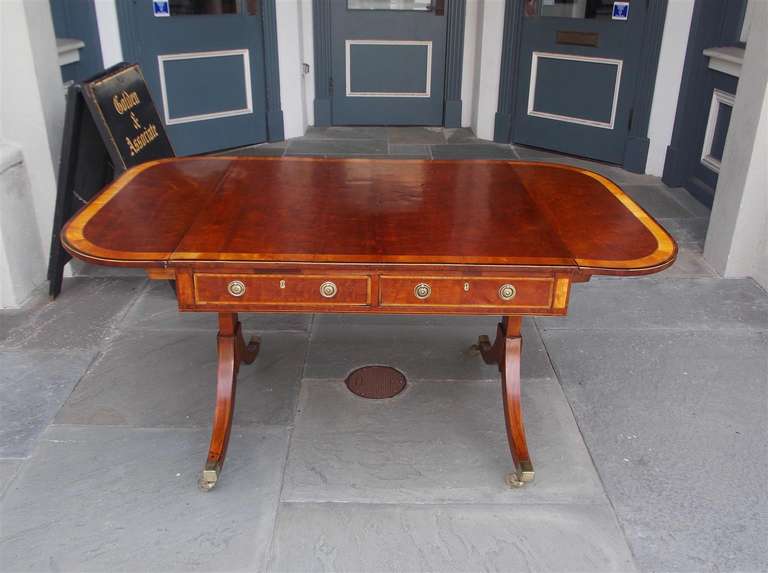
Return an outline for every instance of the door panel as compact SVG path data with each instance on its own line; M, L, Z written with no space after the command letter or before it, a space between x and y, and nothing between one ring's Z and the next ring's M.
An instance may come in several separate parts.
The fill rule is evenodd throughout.
M415 97L430 95L431 56L432 46L431 42L418 42L396 43L388 41L346 40L346 59L349 63L347 73L346 96Z
M435 10L427 0L332 0L332 122L336 125L441 125L443 120L445 48L445 10Z
M252 95L250 83L250 68L248 50L232 50L234 51L199 54L185 54L169 56L159 56L159 73L164 106L166 113L166 121L169 125L194 121L201 117L226 116L249 113L252 109ZM210 86L228 86L225 90L210 90Z
M695 149L696 153L690 173L684 186L701 201L711 207L717 185L725 143L739 79L714 70L709 70L707 90L711 93L709 106L703 108L699 124L693 132L697 145ZM708 94L702 90L698 97L706 98Z
M622 61L599 58L592 58L535 52L532 55L532 77L530 82L528 115L582 124L591 124L597 127L610 128L614 122L615 106L617 92L616 87L620 82Z
M624 148L629 131L646 7L643 1L632 1L628 21L611 21L609 2L575 0L568 2L541 1L531 9L531 2L522 3L527 9L523 20L518 85L519 94L514 134L514 142L617 163L623 163Z
M150 1L134 3L134 18L139 51L139 61L156 106L161 110L168 133L177 154L184 155L224 149L266 141L266 123L262 29L261 19L254 9L255 2L240 0L222 0L215 2L170 1L170 17L155 17Z

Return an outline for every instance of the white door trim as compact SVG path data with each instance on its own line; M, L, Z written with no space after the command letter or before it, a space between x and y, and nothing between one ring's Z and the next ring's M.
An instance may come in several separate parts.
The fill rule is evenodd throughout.
M529 86L527 115L565 122L606 129L614 129L621 79L623 61L618 59L581 56L569 54L532 51L531 72ZM616 66L616 74L610 119L608 122L604 122L564 115L538 111L534 109L536 90L537 71L539 58L543 58L606 64Z
M157 55L164 119L166 125L173 125L220 118L235 116L253 113L253 105L249 49L237 49L231 50L211 51ZM167 61L196 59L238 55L242 57L245 87L246 107L231 110L171 118L169 112L164 63Z

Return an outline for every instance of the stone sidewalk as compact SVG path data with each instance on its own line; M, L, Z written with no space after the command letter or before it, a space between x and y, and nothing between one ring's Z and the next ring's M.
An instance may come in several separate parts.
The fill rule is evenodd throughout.
M54 304L38 298L21 311L0 312L0 481L0 570L5 571L563 571L765 571L768 567L768 485L768 295L750 280L719 279L700 256L709 213L682 190L665 188L657 179L608 166L534 150L476 141L465 130L329 128L286 143L248 148L237 153L442 156L560 160L588 166L615 179L680 241L679 263L657 276L632 279L603 278L575 286L568 317L524 321L523 405L537 477L523 489L507 489L503 477L510 468L496 368L486 366L470 348L479 334L493 334L495 318L244 314L244 330L263 336L263 348L255 364L241 368L233 433L222 481L211 493L198 492L196 482L207 448L215 385L215 317L202 314L179 314L169 285L83 266ZM368 363L392 364L408 375L408 389L391 400L369 401L350 394L342 382L348 371Z

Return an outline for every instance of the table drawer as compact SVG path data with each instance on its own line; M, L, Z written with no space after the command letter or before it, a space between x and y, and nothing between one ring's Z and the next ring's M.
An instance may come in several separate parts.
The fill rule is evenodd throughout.
M261 304L266 306L283 305L370 305L371 280L369 276L354 276L332 277L320 275L263 275L199 273L194 275L194 295L196 304L255 305Z
M455 278L382 276L380 282L380 296L381 306L414 307L424 306L443 307L501 307L535 309L548 309L552 306L554 277L535 277L499 278L489 277Z

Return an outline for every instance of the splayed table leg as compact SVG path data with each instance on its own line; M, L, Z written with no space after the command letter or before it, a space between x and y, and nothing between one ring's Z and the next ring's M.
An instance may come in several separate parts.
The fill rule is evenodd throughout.
M210 445L207 460L199 484L200 488L207 491L215 486L220 476L227 450L231 429L235 400L236 381L240 363L250 364L254 361L259 350L260 342L258 338L253 338L246 344L242 334L241 326L236 313L219 313L218 361L216 401Z
M502 383L502 391L507 437L515 470L506 477L510 486L519 487L534 479L534 472L527 445L521 405L521 388L520 367L522 340L520 333L522 317L512 317L504 317L497 327L496 339L492 345L486 336L479 337L478 346L483 360L489 364L497 364L501 373Z

